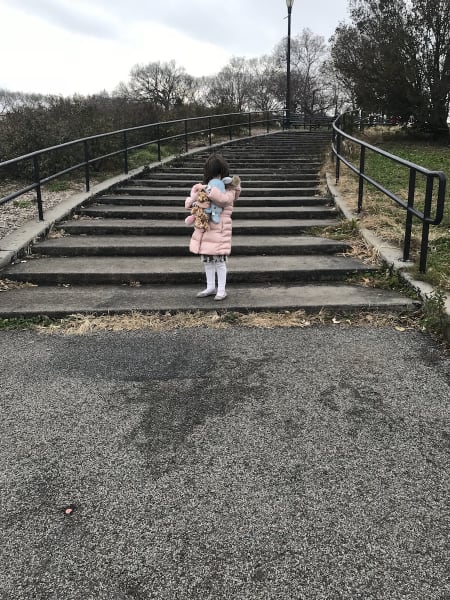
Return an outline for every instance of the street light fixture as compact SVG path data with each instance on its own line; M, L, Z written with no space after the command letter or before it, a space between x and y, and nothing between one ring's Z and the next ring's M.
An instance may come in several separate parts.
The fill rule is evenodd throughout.
M291 17L292 7L294 3L294 0L286 0L286 3L288 11L288 25L287 48L287 70L286 93L286 127L289 128L291 123L291 116L290 112L291 104L290 79L290 60L291 38Z

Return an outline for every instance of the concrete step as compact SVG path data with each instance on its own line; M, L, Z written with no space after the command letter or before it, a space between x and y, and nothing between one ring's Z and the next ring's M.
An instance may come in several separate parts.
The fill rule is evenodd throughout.
M240 162L251 161L252 163L267 162L274 160L285 162L291 160L300 160L304 161L313 160L322 160L327 147L322 145L314 147L309 146L297 147L286 144L290 148L282 152L274 148L259 148L239 150L233 149L225 146L217 151L228 159ZM176 157L175 161L177 162L204 163L205 160L213 150L200 153L189 154Z
M162 172L157 171L147 174L145 178L141 178L132 179L127 182L127 186L134 185L140 187L145 187L157 181L164 185L170 181L178 183L182 181L184 186L190 188L194 182L198 181L198 175L203 175L199 172L190 175L187 173L173 173L169 170ZM274 185L283 183L286 181L291 181L299 178L302 180L317 180L318 176L318 171L312 169L311 172L295 173L280 173L276 175L266 172L256 173L249 173L245 175L245 185L254 181L260 181L266 183L272 179Z
M314 164L322 164L324 157L320 156L302 157L292 157L284 159L272 159L268 158L235 160L234 158L226 156L226 158L229 163L233 173L239 174L241 169L242 168L267 167L271 169L283 169L285 166L291 168L298 166L306 166L310 167ZM180 166L203 170L205 160L203 159L194 160L176 159L174 162L174 167Z
M317 152L302 151L298 152L293 151L284 155L275 152L271 153L260 151L253 154L247 153L240 156L233 154L224 152L223 154L231 166L237 165L245 168L254 167L269 166L273 163L278 163L284 166L293 163L297 166L307 166L315 163L319 163L323 162L324 155L323 151ZM197 165L204 164L206 157L187 157L182 160L177 161L185 165Z
M122 257L95 257L88 260L84 257L64 258L45 258L23 261L4 270L4 278L41 285L74 284L78 285L109 284L124 284L135 281L147 284L202 283L204 279L204 274L198 257ZM227 283L260 283L291 282L332 281L343 279L355 273L375 271L377 268L350 257L322 255L306 256L282 255L284 256L234 256L229 262Z
M206 298L195 298L202 285L143 285L139 287L131 287L126 285L66 287L54 286L43 286L10 290L1 294L0 318L29 317L43 315L56 318L60 318L75 314L86 314L93 315L130 313L134 311L149 312L177 312L226 310L240 312L263 311L289 311L304 310L311 313L325 310L329 312L357 311L387 311L391 313L409 311L416 308L416 304L410 299L389 291L344 284L286 284L261 284L231 284L227 286L228 297L220 302L215 302L212 297Z
M322 160L315 163L307 164L303 166L299 165L293 166L289 164L283 165L283 168L275 167L271 164L264 167L256 166L251 168L245 167L237 170L232 163L232 174L236 173L245 181L246 177L256 175L256 176L265 174L276 179L278 177L282 178L286 175L300 175L304 173L309 173L316 174L322 165ZM170 166L167 172L176 176L181 176L185 175L191 182L202 181L203 173L203 164L199 163L195 168L188 166Z
M190 228L186 226L183 220L120 219L82 219L66 221L59 224L59 228L69 234L79 234L114 235L120 234L129 235L189 235ZM338 223L338 219L310 219L306 220L294 219L276 219L258 222L247 220L233 219L233 235L239 234L250 235L276 235L282 233L286 235L294 235L301 234L311 228L334 226Z
M293 187L285 188L273 187L245 188L245 196L249 197L284 196L313 195L320 195L317 187ZM185 188L171 187L168 187L141 188L144 195L171 196L180 196L180 194L185 196L191 191L191 185ZM138 195L140 188L132 186L128 188L124 187L117 188L118 194L128 192L134 195Z
M189 236L67 236L59 238L46 240L35 245L34 250L37 254L56 256L179 256L189 256ZM270 236L253 236L233 235L233 256L262 254L267 255L300 254L331 254L344 252L349 248L347 243L318 237L306 236L288 236L284 235Z
M135 181L130 182L131 185L116 187L117 193L133 193L137 194L150 192L155 188L167 187L168 188L186 189L190 190L195 180L191 179L150 179L139 183ZM320 180L317 176L303 179L291 179L263 180L259 179L249 180L245 179L245 190L256 188L295 188L316 187Z
M190 213L182 206L166 206L162 207L154 206L140 206L96 205L80 209L80 214L85 216L106 218L157 219L173 219L184 220ZM323 219L331 218L336 215L336 208L330 207L313 206L309 207L302 206L298 207L293 206L289 207L242 207L237 204L233 213L237 219L271 219L275 218L288 219Z
M330 205L330 198L315 196L268 197L246 197L245 195L240 197L237 204L241 207L267 207L312 206L325 206ZM174 206L174 203L180 203L180 199L176 200L171 196L150 196L128 194L124 195L114 194L107 194L95 197L93 201L98 205L102 204L125 205L154 206ZM185 194L180 196L182 202L184 205L184 199L189 192L185 190Z

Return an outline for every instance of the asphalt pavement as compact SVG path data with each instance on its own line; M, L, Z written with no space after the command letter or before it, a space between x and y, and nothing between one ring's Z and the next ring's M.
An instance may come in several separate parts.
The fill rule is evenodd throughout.
M186 600L207 599L278 600L449 600L449 438L450 358L431 338L411 329L339 327L279 328L180 329L169 331L109 332L72 336L24 331L0 332L1 372L1 433L0 598L4 600Z

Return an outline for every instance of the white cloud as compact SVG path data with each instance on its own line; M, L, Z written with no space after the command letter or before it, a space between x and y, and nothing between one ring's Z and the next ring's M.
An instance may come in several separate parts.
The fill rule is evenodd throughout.
M276 44L286 35L286 5L284 0L146 0L76 0L0 0L0 52L3 57L0 73L0 87L15 91L71 95L75 93L92 94L103 90L112 91L120 82L128 79L131 68L136 64L174 60L191 74L197 76L217 73L233 56L260 56L271 52ZM339 21L345 17L346 0L315 0L314 5L298 0L294 5L292 19L292 36L308 26L313 32L329 37Z
M174 59L191 74L197 76L216 73L231 57L226 51L205 41L192 40L176 31L155 23L134 24L128 27L122 39L90 38L88 44L84 34L61 29L52 23L41 21L39 17L29 15L21 21L21 37L17 35L17 28L8 28L1 32L1 45L9 49L8 55L15 60L4 61L0 76L0 86L15 91L49 93L66 95L95 93L105 89L110 92L122 81L127 80L131 69L137 63L147 63L159 60L163 62ZM6 16L10 22L17 19L14 9L5 9L11 11ZM23 48L23 38L27 40L26 49Z
M67 0L40 0L36 2L32 0L4 0L8 5L16 11L22 13L22 18L27 19L28 16L36 17L43 23L52 24L65 30L83 35L104 38L115 38L121 35L121 21L114 13L99 5L91 2L87 3L79 0L76 4Z

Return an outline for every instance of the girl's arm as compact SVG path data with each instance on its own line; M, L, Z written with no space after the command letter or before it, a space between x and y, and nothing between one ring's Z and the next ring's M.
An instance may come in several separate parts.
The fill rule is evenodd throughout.
M239 197L240 193L240 188L236 189L237 190L232 189L221 192L217 187L212 187L208 195L209 198L213 203L221 208L225 208L227 206L232 204Z

